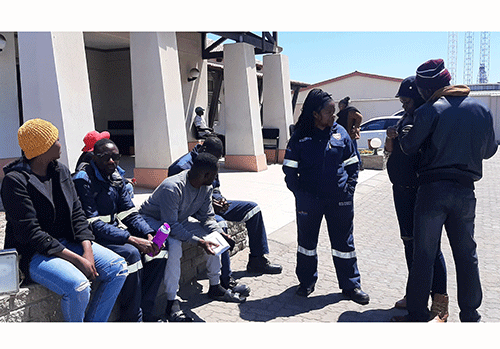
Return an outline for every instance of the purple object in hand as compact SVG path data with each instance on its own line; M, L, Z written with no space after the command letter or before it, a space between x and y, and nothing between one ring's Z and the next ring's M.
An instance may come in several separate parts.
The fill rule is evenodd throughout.
M166 239L168 238L170 230L170 225L169 227L168 223L163 223L165 224L161 225L157 232L152 241L154 243L161 249ZM147 254L152 257L154 256L151 254Z

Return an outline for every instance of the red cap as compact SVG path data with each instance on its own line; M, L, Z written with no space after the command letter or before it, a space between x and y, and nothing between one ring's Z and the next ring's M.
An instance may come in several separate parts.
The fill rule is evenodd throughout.
M108 139L110 138L110 134L108 131L104 131L100 133L94 130L86 134L83 140L85 144L85 145L82 149L83 152L88 152L93 151L94 146L97 141L103 139L107 138Z

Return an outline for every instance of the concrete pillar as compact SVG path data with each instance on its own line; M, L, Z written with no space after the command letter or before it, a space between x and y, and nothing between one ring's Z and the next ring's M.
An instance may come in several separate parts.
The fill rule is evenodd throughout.
M269 128L279 128L280 134L278 161L282 164L289 135L289 125L293 123L293 117L291 97L290 79L288 57L280 54L273 54L263 56L264 69L263 67L263 126ZM271 159L275 159L275 153L270 153L266 156Z
M189 150L199 143L196 139L193 124L195 114L194 109L199 106L205 109L204 117L208 126L208 67L207 60L203 60L201 49L202 44L201 39L201 34L198 32L176 32L177 45L179 58L180 72L185 115L185 124ZM201 75L195 80L189 79L189 71L194 68L198 69Z
M83 36L83 32L45 32L27 33L19 32L18 34L23 110L24 121L35 118L45 119L53 123L59 130L59 137L63 148L60 161L73 170L84 146L83 139L86 133L94 129L94 124L88 75Z
M226 146L225 167L235 169L258 172L267 169L266 158L264 153L260 117L254 47L246 43L224 44L224 82L225 98Z
M14 33L10 33L2 32L1 34L6 38L6 46L0 53L0 137L0 164L0 168L21 155L21 151L18 144L17 136L17 132L20 125L19 120L18 92L16 70L16 59L15 50ZM0 180L5 175L0 169Z
M176 35L172 32L156 32L152 33L142 32L130 33L130 49L131 59L135 149L135 164L134 175L139 186L153 188L160 184L167 175L168 167L171 163L187 152L187 139L185 129L184 113Z

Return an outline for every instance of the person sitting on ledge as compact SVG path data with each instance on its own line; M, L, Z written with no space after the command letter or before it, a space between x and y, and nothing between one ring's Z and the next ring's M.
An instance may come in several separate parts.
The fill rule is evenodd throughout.
M18 130L19 144L23 152L23 156L4 167L5 176L1 188L1 195L7 221L6 225L5 248L15 248L21 256L20 267L26 278L39 284L62 296L61 307L64 320L70 322L80 322L84 321L103 322L107 321L126 278L128 270L124 259L108 249L94 242L94 236L90 229L73 184L69 169L59 161L61 150L58 129L50 122L38 118L26 121ZM90 299L91 284L93 280L101 282Z
M269 254L269 250L266 231L261 210L257 203L249 201L226 200L221 194L219 177L216 176L212 185L214 189L212 195L212 203L216 214L215 218L223 228L227 230L227 225L226 221L240 222L244 222L248 232L250 254L247 266L247 271L252 273L263 274L280 274L282 271L282 266L277 264L272 264L264 255ZM190 153L186 154L174 162L168 169L168 175L171 176L191 167L194 161L200 154L207 153L211 154L219 159L222 155L223 144L217 137L208 137L202 145L197 145ZM231 275L232 273L230 267L229 255L227 252L222 255L222 270L221 281L224 286L231 288L237 286Z
M159 320L153 315L156 296L164 274L166 262L166 252L161 250L151 241L157 230L153 230L144 220L133 203L128 192L125 187L123 179L117 170L120 153L113 141L105 138L95 142L92 161L74 175L73 180L85 213L98 242L124 257L128 263L129 274L119 298L120 314L118 321L135 322L150 322ZM143 254L152 254L156 258L149 258Z
M218 159L210 154L201 154L195 160L191 169L165 179L143 203L140 208L140 212L151 227L156 230L166 221L171 227L168 247L169 255L166 268L164 281L167 299L167 306L165 312L167 319L172 322L189 322L194 320L182 311L176 298L180 280L181 272L182 242L189 242L198 244L207 254L207 274L210 286L207 294L210 298L221 301L242 303L247 297L226 289L220 285L220 270L221 266L220 255L215 255L214 250L218 245L204 238L212 232L224 233L214 218L214 211L211 203L212 183L218 172ZM191 217L198 221L187 220Z

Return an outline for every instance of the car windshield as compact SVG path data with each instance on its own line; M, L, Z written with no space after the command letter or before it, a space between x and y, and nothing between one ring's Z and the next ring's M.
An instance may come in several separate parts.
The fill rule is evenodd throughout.
M380 119L382 120L374 120L365 124L361 126L361 131L379 130L383 130L384 129L384 125L386 121L385 119Z

